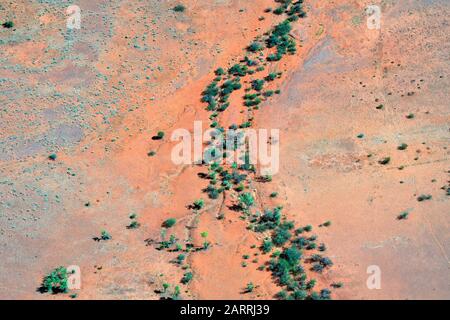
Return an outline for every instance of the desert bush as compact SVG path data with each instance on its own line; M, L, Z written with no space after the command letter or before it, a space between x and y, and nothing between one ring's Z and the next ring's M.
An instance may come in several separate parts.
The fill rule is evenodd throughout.
M105 230L102 230L101 233L101 239L107 241L105 240L109 240L113 238L112 237L110 233Z
M224 69L220 67L219 68L215 70L215 74L218 76L224 75L225 73Z
M262 79L259 79L252 81L252 88L257 91L261 91L263 88L265 81Z
M186 8L184 5L180 4L178 5L176 5L173 9L173 11L178 12L183 12L187 9Z
M251 282L249 282L246 286L246 290L244 290L248 293L253 292L253 291L255 287L253 283Z
M292 266L296 265L299 261L302 255L301 254L301 253L296 247L292 246L290 248L284 249L280 257L284 259Z
M405 212L407 211L403 212L399 215L397 217L398 220L404 220L408 218L409 212Z
M263 48L262 44L258 42L254 42L250 44L247 48L248 51L252 52L256 52L262 50Z
M7 21L5 22L1 25L5 28L13 28L14 26L14 25L13 21Z
M239 198L239 204L242 209L247 209L251 207L254 203L254 199L251 193L246 192L241 194L240 193L238 200Z
M277 228L272 236L272 240L275 246L281 246L285 244L291 237L291 233L287 230L283 228Z
M272 240L267 238L263 240L263 243L261 248L263 252L264 253L268 253L272 250L273 246Z
M381 159L378 161L379 164L384 165L388 164L390 162L391 158L390 157L386 157Z
M168 228L170 228L176 224L176 219L174 218L170 218L166 220L163 223L163 227Z
M183 276L182 280L181 278L181 283L186 284L188 284L193 278L193 273L191 272L186 272Z
M64 293L68 292L68 278L67 269L61 266L54 269L51 273L44 277L41 288L40 288L42 292L48 292L53 294Z
M432 199L432 195L428 194L423 194L417 197L417 201L421 202L423 201Z
M199 210L203 208L204 206L204 200L202 199L197 199L199 200L195 200L193 204L193 208L197 210Z
M406 150L408 146L406 143L404 143L400 144L397 148L399 150Z

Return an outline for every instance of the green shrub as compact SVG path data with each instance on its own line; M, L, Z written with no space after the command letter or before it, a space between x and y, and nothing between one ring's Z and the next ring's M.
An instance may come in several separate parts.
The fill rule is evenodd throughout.
M1 25L5 28L13 28L14 26L14 25L13 21L7 21L5 22Z
M107 241L105 240L109 240L113 238L112 237L110 233L105 230L102 230L101 233L101 239Z
M170 218L166 220L163 223L163 227L168 228L170 228L176 224L176 219L174 218Z
M400 144L397 148L399 150L406 150L408 146L406 143L404 143Z
M220 67L219 68L215 70L215 74L218 76L224 75L225 73L224 69Z
M197 210L199 210L203 208L205 203L203 199L197 199L199 200L195 200L193 204L193 208Z
M409 212L405 212L407 211L403 212L399 215L397 217L398 220L404 220L408 218Z
M381 159L378 161L379 164L384 165L388 164L390 162L391 158L389 157L385 157Z
M421 202L423 201L432 199L432 195L428 194L424 194L420 195L418 198L417 196L417 201Z
M281 246L285 244L291 237L291 233L287 230L283 228L277 228L272 236L272 240L275 246Z
M251 193L246 192L239 195L239 203L241 208L243 209L247 209L251 207L254 203L254 199Z
M255 287L253 283L251 282L249 282L246 286L246 290L244 290L248 293L253 292L253 291Z
M193 273L191 272L186 272L183 276L182 280L181 278L181 283L186 284L188 284L193 278Z
M61 266L54 269L51 273L44 277L42 284L41 291L50 293L55 294L60 293L64 293L68 292L68 283L67 285L68 280L67 269Z
M178 5L176 5L173 9L173 11L178 12L183 12L187 9L186 8L184 5L180 4Z
M262 47L261 43L257 42L254 42L250 44L247 48L247 50L251 52L255 52L259 51L263 49L263 45Z

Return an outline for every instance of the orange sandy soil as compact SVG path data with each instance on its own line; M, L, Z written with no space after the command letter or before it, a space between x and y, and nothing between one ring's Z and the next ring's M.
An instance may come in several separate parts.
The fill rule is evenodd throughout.
M193 120L203 120L206 127L209 114L199 100L203 89L211 82L216 67L229 67L242 57L245 46L282 19L264 11L274 1L201 0L183 1L188 9L182 14L171 11L176 1L81 1L82 30L66 30L63 5L28 1L0 3L0 15L16 22L13 29L0 28L0 150L0 299L68 299L68 295L50 295L37 292L43 276L57 266L80 265L82 273L82 289L77 292L79 299L159 299L162 282L180 286L182 299L272 299L279 290L269 272L256 270L258 266L269 259L258 250L263 235L246 230L247 223L239 218L239 214L228 209L235 199L206 200L206 206L197 213L187 207L193 200L208 197L200 191L209 183L198 177L205 167L174 165L169 157L174 143L168 138L175 128L193 129ZM450 298L449 266L450 246L448 195L440 188L449 184L449 108L449 4L445 1L398 1L382 2L382 30L368 30L364 10L369 1L305 1L308 17L294 24L293 36L301 41L297 53L272 66L273 71L283 71L281 93L264 104L256 114L254 128L281 128L280 171L270 184L254 182L251 186L261 209L282 203L286 215L300 225L312 224L320 242L324 242L335 266L315 277L323 288L341 280L345 287L332 292L335 299L387 299ZM175 235L181 244L191 239L196 246L203 243L199 233L207 230L211 248L189 255L187 262L195 277L189 285L180 285L184 271L173 261L179 253L156 250L153 242L161 240L161 223L172 216L178 223L166 233ZM367 266L378 265L382 273L381 290L367 289ZM224 116L227 121L240 119L240 109L229 109ZM105 229L114 237L109 241L93 241ZM134 212L141 226L137 229L126 229ZM258 286L252 294L242 292L249 281ZM432 200L417 202L419 194L432 194ZM160 130L167 134L163 140L150 139ZM395 218L404 210L410 212L407 221ZM377 161L389 155L391 162L382 166ZM280 196L273 201L267 196L275 190ZM58 155L56 162L46 159L51 152ZM396 150L401 142L409 145L405 151ZM331 227L317 227L327 220L333 221ZM248 254L247 267L242 267L242 256ZM153 158L146 155L151 149L157 152ZM404 117L414 112L414 120Z

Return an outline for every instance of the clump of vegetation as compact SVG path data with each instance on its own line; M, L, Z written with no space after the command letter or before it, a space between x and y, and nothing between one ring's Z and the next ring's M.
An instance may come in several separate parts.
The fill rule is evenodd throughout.
M199 200L195 200L193 204L193 208L197 210L199 210L203 208L205 203L203 199L197 199Z
M53 294L64 293L68 293L68 276L67 269L61 266L54 269L51 273L44 277L41 288L40 287L41 292L48 292Z
M423 201L432 199L432 195L428 194L423 194L417 197L417 201L421 202Z
M181 283L186 284L188 284L193 278L193 273L191 272L186 272L183 276L182 280L181 278Z
M156 135L151 138L154 140L160 140L164 138L165 134L163 131L158 131Z
M254 199L251 193L246 192L241 194L240 193L238 200L239 198L239 204L242 209L245 210L249 209L254 203Z
M405 212L407 211L403 212L399 215L397 217L398 220L404 220L408 218L409 212Z
M207 242L208 232L206 231L204 231L200 233L201 237L204 239L205 239L203 243L203 249L205 249L205 250L209 248L211 244L208 240Z
M410 119L414 119L415 115L412 113L409 114L405 116L407 117L405 118Z
M173 9L173 11L178 12L183 12L187 9L186 8L184 5L180 4L176 5Z
M246 286L245 291L246 293L250 293L254 291L255 287L255 285L251 282L249 282Z
M263 49L263 45L261 43L257 42L254 42L250 44L247 48L247 50L251 52L255 52L259 51Z
M154 151L150 151L146 154L150 157L152 157L156 155L156 152Z
M107 231L106 230L102 230L101 233L101 240L107 241L105 240L111 240L112 238L111 234Z
M140 223L136 221L132 221L127 227L129 229L136 229L140 227Z
M382 165L386 165L390 162L391 158L389 157L385 157L381 159L377 162Z
M183 254L179 254L181 255L178 255L176 259L178 264L179 264L181 265L185 259L187 257Z
M51 160L54 160L52 161L56 160L57 156L55 153L51 153L53 154L50 154L48 158Z
M331 226L331 221L327 221L322 224L318 226L322 227L327 227Z
M334 288L341 288L345 285L341 282L335 282L337 283L333 283L330 285Z
M166 220L163 223L163 227L168 228L169 228L173 227L176 223L176 219L174 218L170 218Z
M127 227L127 229L136 229L140 227L140 223L135 219L137 219L137 215L134 213L132 214L131 214L129 218L132 220L133 220Z
M13 21L7 21L5 22L1 25L5 28L9 28L7 29L12 28L14 27L14 25Z
M271 198L274 198L278 196L278 193L276 192L272 192L270 195Z
M406 150L408 146L406 143L404 143L400 144L397 148L399 150Z

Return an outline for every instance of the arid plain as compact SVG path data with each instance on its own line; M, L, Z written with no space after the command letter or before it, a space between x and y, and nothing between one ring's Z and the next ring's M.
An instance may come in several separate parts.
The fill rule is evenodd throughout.
M246 56L250 44L286 19L286 15L273 13L284 1L262 0L249 1L225 0L160 1L78 0L76 4L81 8L81 29L66 29L68 1L0 1L0 22L14 21L14 27L0 27L0 299L162 299L178 287L177 299L276 299L284 289L290 298L298 290L282 284L269 264L280 254L261 252L260 245L268 235L248 228L254 222L237 209L239 185L211 199L204 191L210 184L207 165L174 165L170 155L177 142L171 141L171 133L180 127L192 131L194 121L203 121L205 128L211 123L211 112L201 100L205 89L218 76L217 68L228 70ZM253 197L252 214L282 205L284 219L298 226L313 226L309 235L334 263L319 272L310 269L316 246L302 250L305 275L316 280L317 293L329 287L332 299L450 299L450 160L448 147L450 139L450 2L442 0L332 1L305 1L301 4L306 15L291 22L289 37L297 49L278 61L257 60L257 65L266 67L261 75L248 73L239 77L242 84L217 122L227 126L248 120L248 109L242 105L243 91L262 75L278 74L276 81L266 81L264 88L271 91L251 113L252 128L280 129L280 169L269 181L248 175L244 187ZM57 266L78 265L81 270L81 289L65 294L42 293L42 278ZM366 7L375 4L381 9L381 29L368 28ZM370 288L367 284L370 266L380 268L380 288ZM165 247L160 243L171 235L179 247ZM168 229L164 222L173 217L177 222ZM112 239L98 239L105 229ZM160 131L166 133L161 139L153 137ZM193 279L183 281L189 272ZM182 3L184 10L173 10Z

